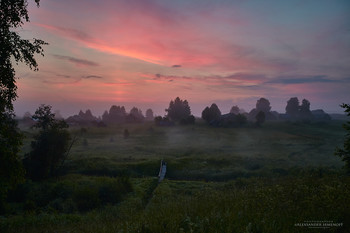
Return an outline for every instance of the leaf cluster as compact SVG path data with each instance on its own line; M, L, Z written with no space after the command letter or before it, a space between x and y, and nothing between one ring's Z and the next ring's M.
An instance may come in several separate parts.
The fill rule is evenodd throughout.
M338 147L336 148L335 155L340 157L345 163L345 167L348 172L350 173L350 121L349 121L344 124L343 123L343 127L347 132L347 134L345 136L344 144L342 149ZM347 113L347 116L350 116L350 104L346 104L344 103L341 105L340 106L345 109L344 112Z

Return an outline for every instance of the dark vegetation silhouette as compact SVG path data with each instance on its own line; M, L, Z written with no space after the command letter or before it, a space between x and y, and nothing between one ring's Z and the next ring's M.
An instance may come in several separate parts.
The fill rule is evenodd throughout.
M224 114L222 116L221 112L218 107L214 102L210 107L206 107L202 112L202 119L206 121L209 125L217 127L234 127L241 126L247 123L247 119L246 116L240 113L239 114L240 110L237 106L233 106L230 111L230 113Z
M12 62L18 63L23 62L31 69L38 70L38 65L34 57L35 54L43 55L43 51L42 46L48 44L43 41L37 39L29 40L20 38L20 34L14 30L22 27L24 23L29 21L29 17L27 9L28 4L26 0L1 0L0 3L0 212L3 208L2 202L6 196L8 191L19 183L23 181L24 173L20 162L18 158L18 153L20 149L22 138L17 128L17 123L14 119L15 115L13 107L13 102L17 97L17 89L15 77L15 71L13 67ZM37 6L39 6L39 0L36 0Z
M297 97L292 97L294 98L290 98L287 102L286 110L286 114L290 116L291 118L295 118L299 116L299 101Z
M153 111L152 109L147 109L146 113L146 117L143 115L142 110L136 107L132 108L129 113L127 113L124 106L118 106L114 105L112 106L111 106L110 110L103 113L101 121L99 121L99 123L103 122L103 124L111 125L115 124L130 123L141 123L145 121L152 121L154 120Z
M154 114L152 109L147 109L146 112L145 117L147 121L153 121L154 119Z
M214 102L210 107L206 107L202 112L202 119L206 121L207 123L211 123L212 121L219 120L221 116L221 112L217 105Z
M78 114L78 115L71 116L66 119L66 122L71 125L97 125L98 120L99 121L97 117L93 116L93 115L90 109L89 109L85 111L85 114L81 109ZM58 118L55 113L56 120Z
M169 104L169 106L165 111L167 112L167 116L171 121L178 122L183 121L183 123L190 122L193 120L188 118L191 116L191 112L189 104L187 100L182 100L178 97L176 97L175 100L171 100Z
M292 120L299 120L305 122L309 122L313 120L315 118L310 110L310 102L306 99L304 99L303 98L301 106L297 97L292 97L294 98L290 98L287 102L286 111L286 115L287 119Z
M261 127L263 123L264 123L266 118L265 116L265 112L261 111L259 111L259 112L256 116L256 125L257 127Z
M276 112L271 112L271 106L269 100L265 98L261 98L257 100L256 107L249 112L248 117L249 120L254 121L256 120L256 116L260 113L258 112L263 112L265 115L265 119L269 121L278 119L278 113Z
M343 123L343 127L347 132L344 141L343 148L336 147L335 155L340 157L345 163L345 167L348 173L350 173L350 121L347 121L344 125ZM344 104L344 103L340 106L345 109L344 112L348 115L346 116L350 117L350 104Z
M218 127L240 127L246 125L257 124L256 118L259 112L263 112L265 116L265 121L274 121L278 120L297 121L305 123L320 122L327 122L332 118L321 109L314 110L310 111L310 101L303 99L300 105L297 97L292 97L287 102L286 113L282 114L275 111L271 111L272 107L268 99L264 98L257 99L256 107L247 113L236 105L232 106L229 113L223 114L214 102L210 107L207 107L202 111L201 118L210 125ZM67 118L67 124L72 125L105 127L108 125L128 123L142 123L146 121L154 121L156 126L172 126L176 123L182 125L195 124L196 118L191 113L190 107L187 100L182 100L178 97L169 102L169 108L165 109L166 113L164 117L160 116L154 117L153 109L147 109L144 117L141 108L133 107L128 114L123 106L112 105L109 111L105 111L101 117L95 117L89 109L84 112L80 110L78 114ZM32 120L27 113L28 116L23 117L22 123L26 125L30 125Z
M299 110L300 112L300 116L302 121L307 122L311 121L314 118L310 110L310 103L307 99L303 99L302 102L302 103Z
M291 97L287 102L286 108L286 113L284 114L280 114L280 119L285 120L292 121L296 122L297 121L305 123L318 122L327 122L331 120L331 118L329 114L325 113L322 109L310 110L310 106L311 104L309 100L305 99L303 99L301 105L298 98L296 97Z
M51 111L51 106L45 105L41 105L32 117L36 123L33 127L39 129L39 132L34 136L34 140L31 144L31 151L25 155L23 162L28 177L33 180L42 180L57 175L58 169L62 166L68 155L71 145L71 137L68 131L67 132L68 124L63 120L59 120L55 119L55 115Z
M125 118L127 114L124 106L120 106L112 105L108 113L106 110L102 116L102 121L108 124L124 123L125 122Z
M230 108L230 113L232 113L236 115L238 115L240 112L240 110L238 106L232 106L231 110Z
M129 123L139 123L143 122L145 118L142 113L141 109L139 109L135 107L133 107L130 111L129 115L128 113L126 117L126 122Z
M175 124L174 122L170 121L168 117L164 116L165 117L158 116L154 118L155 125L158 126L174 126Z
M194 116L192 115L191 115L186 118L181 119L179 123L182 125L193 125L195 124L195 120L196 120Z

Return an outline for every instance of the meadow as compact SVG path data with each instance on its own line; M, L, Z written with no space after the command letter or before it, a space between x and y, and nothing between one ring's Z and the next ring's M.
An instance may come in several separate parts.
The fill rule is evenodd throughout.
M68 158L61 170L59 177L40 182L27 182L12 192L8 201L8 214L0 216L0 232L7 232L350 232L350 179L342 168L343 162L333 154L336 146L342 146L345 133L341 121L332 121L328 123L318 123L268 122L259 128L250 125L238 128L221 128L209 127L203 122L188 126L158 127L151 122L140 124L125 124L106 127L71 127L70 132L76 139ZM326 228L311 228L297 225L307 221L326 221L342 225ZM34 131L28 128L22 127L26 138L23 145L22 156L29 151L29 147ZM157 178L161 158L167 163L167 172L165 180L159 184ZM123 133L127 128L131 135L125 139Z

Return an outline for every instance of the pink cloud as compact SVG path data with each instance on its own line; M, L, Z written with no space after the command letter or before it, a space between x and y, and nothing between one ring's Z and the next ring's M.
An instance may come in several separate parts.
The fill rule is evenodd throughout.
M230 71L272 70L279 71L291 69L288 60L283 61L267 58L263 52L247 46L240 45L240 41L231 40L227 38L222 38L215 29L215 24L229 26L233 30L229 34L234 34L235 28L245 24L241 20L221 16L227 14L227 9L218 7L210 17L202 12L195 12L191 15L187 15L153 1L106 1L109 3L101 4L96 11L98 21L86 18L86 24L83 29L77 30L73 20L66 24L37 24L54 33L66 38L73 39L83 46L107 53L129 57L155 64L167 66L178 64L190 68L204 68L213 70ZM96 6L84 3L85 10L89 12Z

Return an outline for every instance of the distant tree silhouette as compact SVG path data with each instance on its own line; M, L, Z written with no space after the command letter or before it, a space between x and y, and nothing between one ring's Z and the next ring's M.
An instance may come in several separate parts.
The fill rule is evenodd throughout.
M240 112L240 110L238 106L232 106L231 111L230 109L230 113L232 113L236 115L238 115Z
M133 107L130 112L130 114L134 115L137 119L143 120L144 118L143 114L141 110L142 109L139 109L135 107Z
M261 111L265 113L265 114L269 112L270 112L271 108L269 100L264 98L260 98L257 102L256 105L256 109L259 113Z
M259 111L259 112L256 116L256 124L259 128L265 121L265 113L263 111Z
M181 119L180 122L180 124L184 125L195 124L195 117L192 115L189 116L189 117Z
M311 112L310 109L310 103L307 99L303 99L302 102L301 106L300 107L300 112L303 113L307 113Z
M332 119L330 115L325 112L323 112L325 111L321 109L311 110L312 116L314 121L319 122L327 122L331 120Z
M167 116L173 121L179 121L182 119L187 119L191 114L190 106L189 105L187 100L181 100L178 96L174 101L172 100L170 101L168 110L166 108Z
M31 144L32 151L25 155L25 159L23 160L28 176L34 180L39 180L54 176L58 168L62 165L66 158L71 145L70 142L70 133L65 129L69 127L64 120L56 120L54 115L51 111L51 106L45 105L41 105L36 111L32 118L37 122L34 127L40 129L39 133L33 137L35 139Z
M218 120L220 118L221 114L221 112L218 107L214 102L210 107L206 107L202 112L202 119L209 123L214 120Z
M85 111L85 114L81 109L78 114L79 115L74 115L67 118L66 122L72 125L87 125L92 124L97 125L98 118L94 116L93 117L91 110L89 110L89 109ZM64 119L62 118L58 118L55 116L56 119Z
M158 116L154 118L155 125L158 126L174 126L174 122L171 122L168 117L164 117Z
M187 124L195 124L195 117L192 115L191 115L185 120L187 120Z
M110 109L108 113L108 114L105 112L102 117L102 120L106 123L110 124L117 123L123 123L127 114L126 113L125 108L124 106L120 106L112 105Z
M109 114L107 110L105 110L102 116L102 121L104 122L108 122L109 120Z
M344 124L343 123L343 127L347 132L344 142L343 149L337 147L335 153L335 155L340 157L345 163L345 167L348 173L350 173L350 121L349 121ZM350 104L344 104L344 103L340 106L345 109L346 110L344 110L348 117L350 117Z
M147 109L146 112L146 120L151 121L155 118L154 117L153 110L151 109Z
M310 110L310 103L307 99L303 99L302 102L301 106L299 108L299 113L302 121L303 120L304 122L308 122L310 121L314 118L312 112Z
M139 123L143 122L145 117L143 115L141 110L135 107L133 107L130 112L130 113L126 115L125 119L127 123Z
M162 120L163 120L163 117L159 116L155 117L154 120L156 125L160 125Z
M237 124L240 126L245 125L247 122L247 117L243 114L239 114L241 113L237 114L236 119Z
M295 118L299 116L299 101L297 97L292 97L294 98L290 98L287 102L286 110L286 114L292 117L293 118Z
M270 111L271 109L270 103L268 99L264 98L259 98L261 99L257 100L256 107L250 111L248 115L249 119L249 120L253 121L256 120L256 117L259 112L264 112L265 118L267 120L276 120L277 118L274 114L274 113Z

